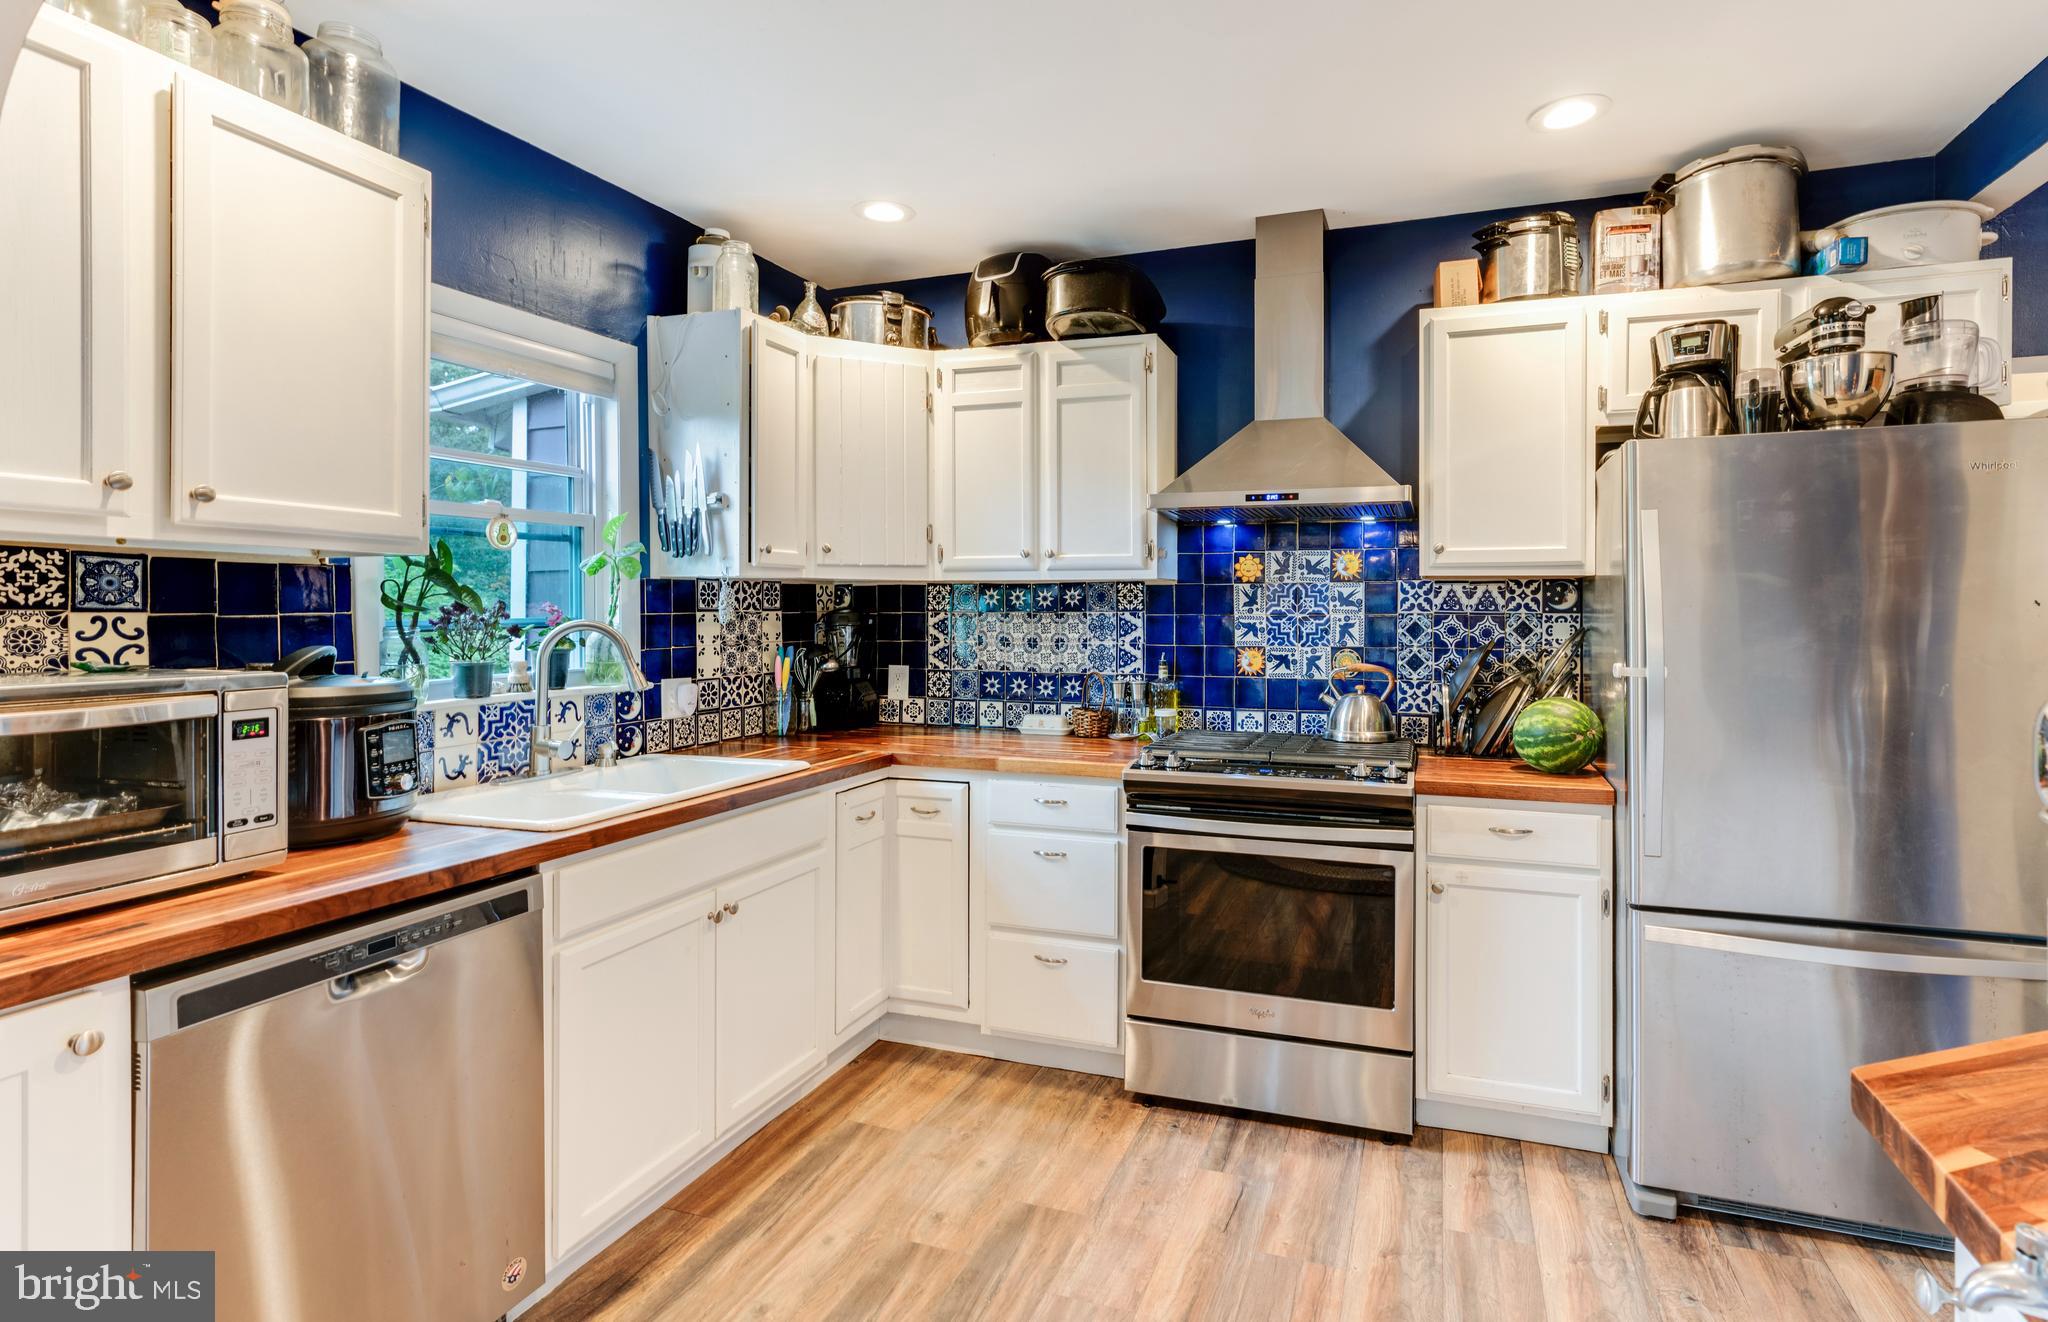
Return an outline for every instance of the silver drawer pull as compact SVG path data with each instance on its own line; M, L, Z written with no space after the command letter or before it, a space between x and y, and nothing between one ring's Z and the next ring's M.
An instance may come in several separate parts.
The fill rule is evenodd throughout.
M1066 851L1034 849L1034 854L1044 859L1057 861L1066 859L1068 856Z
M941 810L936 808L930 808L912 805L911 810L914 814L925 817L935 817L941 814Z
M877 810L869 810L867 813L857 815L854 819L856 823L863 823L874 819L877 814Z
M191 500L198 503L209 503L214 501L217 497L216 489L209 485L199 485L192 488L188 493Z
M1042 954L1034 954L1034 959L1047 966L1064 966L1069 961L1062 957L1049 957Z
M73 1054L80 1057L88 1057L99 1051L104 1044L105 1038L100 1030L87 1030L73 1035L67 1042L67 1048Z
M1063 807L1068 806L1068 801L1062 798L1035 798L1034 802L1042 806L1051 807Z
M1534 833L1531 828L1492 826L1488 828L1491 833L1508 838L1516 838L1525 837Z

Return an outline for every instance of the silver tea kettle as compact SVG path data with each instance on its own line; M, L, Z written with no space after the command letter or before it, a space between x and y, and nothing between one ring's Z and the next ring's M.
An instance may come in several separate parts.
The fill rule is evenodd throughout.
M1320 697L1324 705L1331 707L1328 737L1339 743L1377 743L1393 741L1398 737L1398 724L1388 705L1396 683L1393 672L1382 666L1361 661L1337 666ZM1386 684L1381 694L1373 696L1364 683L1355 684L1348 693L1338 694L1334 686L1338 680L1347 680L1371 672L1384 677Z

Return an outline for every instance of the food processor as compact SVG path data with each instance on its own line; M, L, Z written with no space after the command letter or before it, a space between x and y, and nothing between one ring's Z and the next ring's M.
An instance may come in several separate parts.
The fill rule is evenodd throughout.
M1981 336L1976 322L1941 317L1938 294L1901 304L1902 326L1889 340L1896 359L1897 389L1875 422L1889 425L1994 420L2004 416L1998 405L1980 392L1995 385L2000 357L1998 342Z

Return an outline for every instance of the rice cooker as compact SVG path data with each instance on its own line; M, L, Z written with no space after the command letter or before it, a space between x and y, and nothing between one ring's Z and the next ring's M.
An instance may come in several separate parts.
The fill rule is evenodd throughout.
M292 848L365 840L390 833L405 825L427 767L416 733L417 700L411 684L398 678L335 674L336 648L316 645L290 653L276 667L291 676L288 692L288 834Z

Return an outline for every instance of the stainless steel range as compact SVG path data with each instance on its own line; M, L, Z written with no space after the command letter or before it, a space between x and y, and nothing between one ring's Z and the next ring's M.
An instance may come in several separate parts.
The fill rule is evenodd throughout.
M1298 735L1184 731L1151 744L1123 776L1129 846L1126 897L1132 948L1127 987L1126 1087L1131 1091L1401 1133L1413 1129L1413 1009L1414 749L1406 742L1359 744Z

